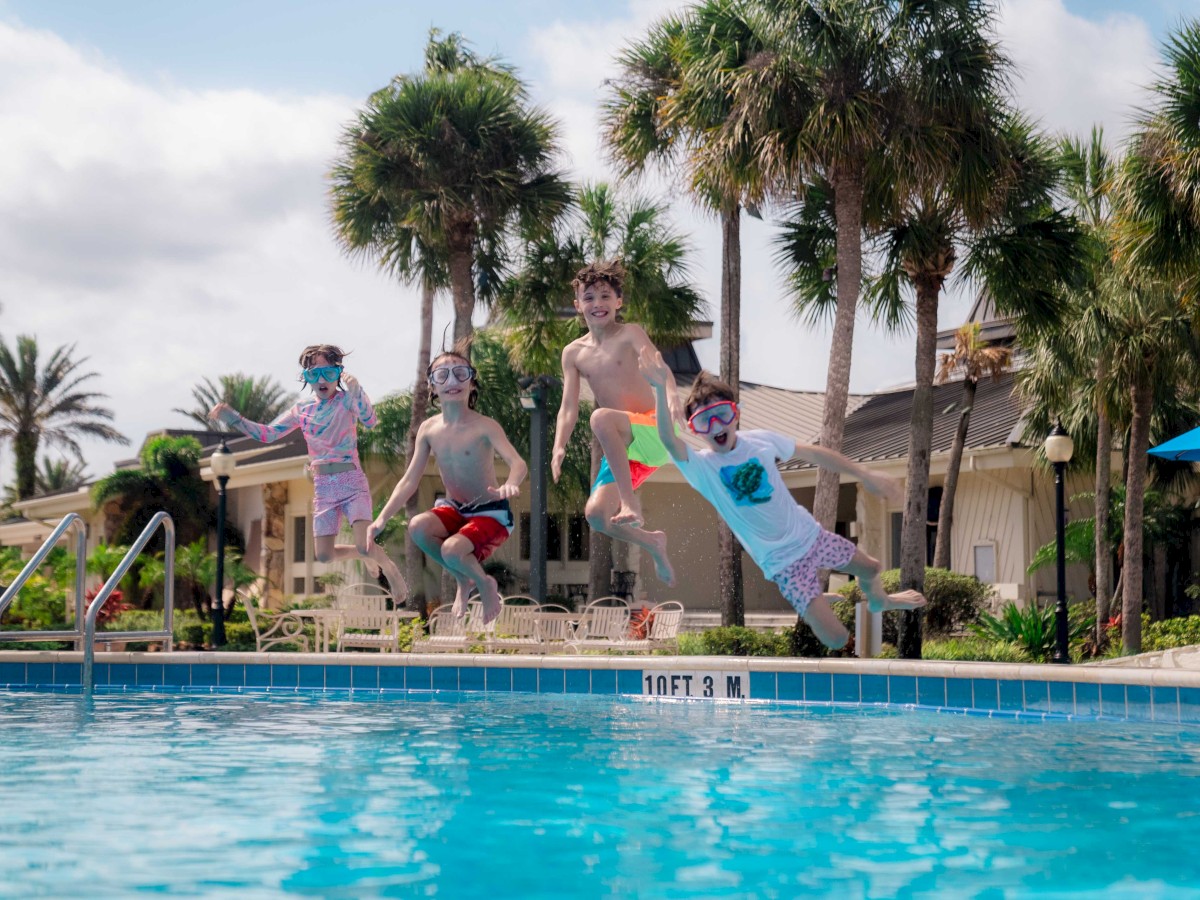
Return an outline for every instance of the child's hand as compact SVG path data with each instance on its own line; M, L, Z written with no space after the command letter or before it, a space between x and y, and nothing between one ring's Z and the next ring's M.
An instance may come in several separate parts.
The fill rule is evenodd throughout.
M900 482L887 476L875 475L868 479L864 479L863 483L865 488L871 493L884 498L895 504L902 504L905 498L904 491Z
M561 475L563 464L565 460L566 452L566 448L556 448L553 453L551 463L551 471L554 482L557 483Z
M639 369L644 378L653 385L657 387L666 385L670 374L669 368L665 363L660 352L649 346L645 346L639 353Z
M208 415L208 419L215 422L223 422L225 418L230 417L234 412L230 406L223 402L219 402L212 407Z
M375 543L379 535L383 530L387 522L378 518L371 523L367 530L367 540L368 544Z
M359 382L354 376L342 371L341 380L345 390L349 393L356 392L359 388Z
M506 483L496 487L489 487L488 492L499 499L508 499L517 496L520 492L519 485L514 485Z

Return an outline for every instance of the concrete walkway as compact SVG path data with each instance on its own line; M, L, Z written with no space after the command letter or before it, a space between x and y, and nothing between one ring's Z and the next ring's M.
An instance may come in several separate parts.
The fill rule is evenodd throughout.
M1096 662L1088 665L1098 666L1128 668L1179 669L1200 671L1200 644L1185 647Z

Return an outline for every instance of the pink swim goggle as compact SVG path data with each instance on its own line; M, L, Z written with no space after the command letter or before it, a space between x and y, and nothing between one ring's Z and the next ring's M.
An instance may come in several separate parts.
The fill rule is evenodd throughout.
M737 404L732 401L724 400L709 405L694 412L687 420L688 427L694 433L703 435L710 433L715 423L725 426L730 425L739 414Z

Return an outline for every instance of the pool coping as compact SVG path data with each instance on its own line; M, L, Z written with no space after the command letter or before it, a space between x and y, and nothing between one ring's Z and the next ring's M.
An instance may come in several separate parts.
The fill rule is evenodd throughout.
M1073 718L1200 725L1200 671L1184 670L973 662L752 657L448 654L181 652L97 652L94 659L96 691L323 692L461 691L623 695L699 701L767 702L930 709L952 713L1025 718ZM68 691L80 687L83 653L75 651L9 651L0 651L0 689Z

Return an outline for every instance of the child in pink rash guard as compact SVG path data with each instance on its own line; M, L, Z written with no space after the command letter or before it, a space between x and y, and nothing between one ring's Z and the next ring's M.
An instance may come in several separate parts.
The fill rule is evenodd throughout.
M299 402L268 424L247 420L225 403L215 404L208 417L221 422L260 442L271 443L300 428L306 442L314 484L313 520L316 557L321 563L345 559L362 559L374 573L384 572L397 605L404 601L408 590L399 569L379 545L367 540L367 528L374 517L369 488L359 460L357 445L357 423L372 429L378 422L370 399L354 377L344 372L342 361L345 354L335 345L310 345L301 353L302 379L314 391L315 399ZM353 528L354 546L334 543L343 515Z

